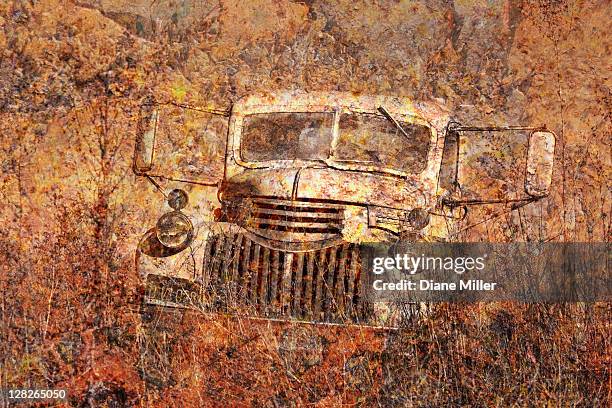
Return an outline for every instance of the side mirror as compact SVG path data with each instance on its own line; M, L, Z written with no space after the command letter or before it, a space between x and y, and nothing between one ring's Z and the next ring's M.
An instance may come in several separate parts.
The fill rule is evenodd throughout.
M554 133L538 128L518 126L495 127L461 126L452 122L447 130L441 164L439 187L447 191L448 195L442 199L442 203L452 207L467 205L489 204L528 201L546 196L549 192L552 176L554 158L555 138Z
M136 174L204 185L216 186L223 176L225 163L225 156L228 130L229 112L182 106L168 103L143 105L140 112L137 141L136 139L133 168Z
M157 128L159 113L158 107L148 105L142 107L140 111L138 129L138 134L136 142L134 161L134 169L137 174L145 173L151 170L153 162L153 158L155 141L155 135Z
M555 144L556 141L554 133L547 131L535 131L530 134L529 142L525 183L525 190L530 196L537 197L547 196L552 180Z

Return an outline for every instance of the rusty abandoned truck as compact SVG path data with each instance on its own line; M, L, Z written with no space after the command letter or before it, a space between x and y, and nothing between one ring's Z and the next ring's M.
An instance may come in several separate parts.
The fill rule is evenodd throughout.
M169 307L195 307L284 320L369 324L376 320L373 306L365 294L366 277L360 266L358 245L363 242L424 241L443 241L452 236L466 206L487 203L532 202L546 196L551 183L555 136L543 127L485 127L463 126L453 121L448 111L435 102L416 102L398 97L357 95L346 93L310 93L296 91L250 96L240 100L228 111L166 103L144 105L134 159L134 173L149 180L166 198L162 215L140 240L135 263L146 284L145 304ZM466 194L465 183L476 176L471 165L483 162L465 148L472 132L488 132L492 135L526 131L523 156L511 170L522 179L520 188L490 196L478 196L478 188Z

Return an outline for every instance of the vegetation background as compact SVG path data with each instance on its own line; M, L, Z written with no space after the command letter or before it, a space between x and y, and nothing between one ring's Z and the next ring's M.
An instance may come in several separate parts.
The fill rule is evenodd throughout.
M141 287L132 262L139 237L160 216L161 200L147 183L131 174L131 164L138 105L148 97L224 107L245 94L276 89L339 90L437 100L449 107L457 120L474 124L545 124L558 135L553 192L546 200L479 225L463 239L491 241L535 240L600 242L610 240L611 186L610 1L430 0L423 1L135 0L5 0L0 3L0 367L0 387L66 388L71 391L67 406L341 406L507 406L610 406L610 305L481 304L436 306L431 316L396 334L348 328L325 329L249 322L186 314L164 319L154 340L145 331L138 309ZM480 217L495 213L496 208L484 208Z

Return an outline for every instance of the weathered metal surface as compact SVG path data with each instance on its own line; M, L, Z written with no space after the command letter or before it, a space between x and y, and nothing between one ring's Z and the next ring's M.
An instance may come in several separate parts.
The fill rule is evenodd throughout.
M144 131L136 150L135 161L135 170L160 178L194 183L213 184L220 182L223 175L224 148L227 131L227 118L224 114L171 104L160 104L153 109L149 109L150 113L143 119L150 124Z
M539 196L546 195L551 184L552 180L555 146L555 135L550 132L537 131L531 134L529 141L529 151L526 169L526 181L525 187L528 194L535 196Z
M226 160L226 180L230 180L247 169L268 168L303 168L322 167L350 171L383 173L407 177L411 180L424 185L426 191L435 190L443 143L443 133L449 118L447 111L435 102L416 102L406 98L382 96L368 96L337 92L314 92L292 91L250 96L239 101L233 106L228 145L228 154ZM399 120L429 127L431 131L429 145L429 149L426 153L426 167L417 174L412 174L397 167L376 165L337 158L335 150L339 142L341 114L352 114L356 115L365 114L370 115L374 118L383 116L377 111L381 106ZM249 161L242 157L241 145L244 120L253 115L270 114L276 112L327 112L334 115L334 121L328 155L317 156L317 160L306 160L302 159ZM389 142L386 147L378 146L379 154L388 154L390 147Z
M203 263L206 268L197 280L204 283L199 304L185 305L240 314L256 314L260 316L295 319L305 319L322 322L355 323L368 323L371 316L370 308L364 298L359 253L354 244L343 244L322 249L296 253L268 248L249 239L248 235L237 233L232 236L228 233L209 236ZM243 288L240 296L233 296L236 286ZM234 268L236 264L247 265L246 268ZM225 262L228 256L235 262Z
M230 117L214 114L217 126L229 120L224 175L218 191L221 208L217 219L231 224L209 224L198 235L207 243L197 251L202 267L195 266L194 274L204 286L206 308L265 316L326 322L370 322L374 308L386 323L397 317L390 309L365 300L356 244L366 241L411 240L441 240L451 232L454 218L445 214L441 198L459 185L461 195L473 200L469 194L480 194L483 186L493 186L493 200L503 197L517 200L526 194L523 178L512 170L505 177L496 161L512 156L523 167L527 159L527 136L512 139L512 144L498 146L500 138L487 132L527 130L523 128L462 127L449 121L448 113L436 103L423 103L395 97L365 96L337 92L313 93L292 91L257 95L245 98L234 104ZM194 149L198 158L201 143L189 133L208 122L186 122L190 115L200 118L203 112L195 110L170 120L156 118L170 141L181 134L188 144L176 139L171 145L160 142L160 152L172 145L182 152L168 162L158 157L157 171L167 166L168 178L178 180L191 178L197 166L179 162ZM445 136L481 130L485 137L450 139L457 153L445 148ZM439 182L444 153L450 156L444 161L454 169L447 173L456 180L448 184ZM532 144L530 154L537 155L537 146ZM471 181L477 181L480 190L473 190ZM192 179L196 184L204 179Z
M251 209L244 227L262 237L276 241L303 242L322 241L340 237L343 225L343 207L338 205L326 205L304 201L275 200L271 199L253 199Z

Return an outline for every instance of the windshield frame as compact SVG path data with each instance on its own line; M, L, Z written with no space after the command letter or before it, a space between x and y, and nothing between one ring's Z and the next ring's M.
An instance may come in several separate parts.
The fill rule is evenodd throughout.
M402 170L369 164L364 162L338 159L334 155L340 136L339 125L341 114L363 114L374 115L386 119L381 113L374 110L349 107L311 106L307 109L278 109L278 107L263 108L256 111L235 115L230 128L233 137L232 150L234 159L239 166L254 169L303 168L323 167L341 170L374 173L380 173L402 177L421 177L432 169L435 164L435 155L438 142L438 131L432 124L423 118L415 115L405 114L390 110L389 111L398 121L425 126L430 130L431 135L426 158L427 162L422 171L417 173L407 172ZM242 136L244 120L247 116L271 113L334 113L330 151L328 158L323 160L311 159L284 159L260 161L248 161L243 159L241 150L242 146Z

